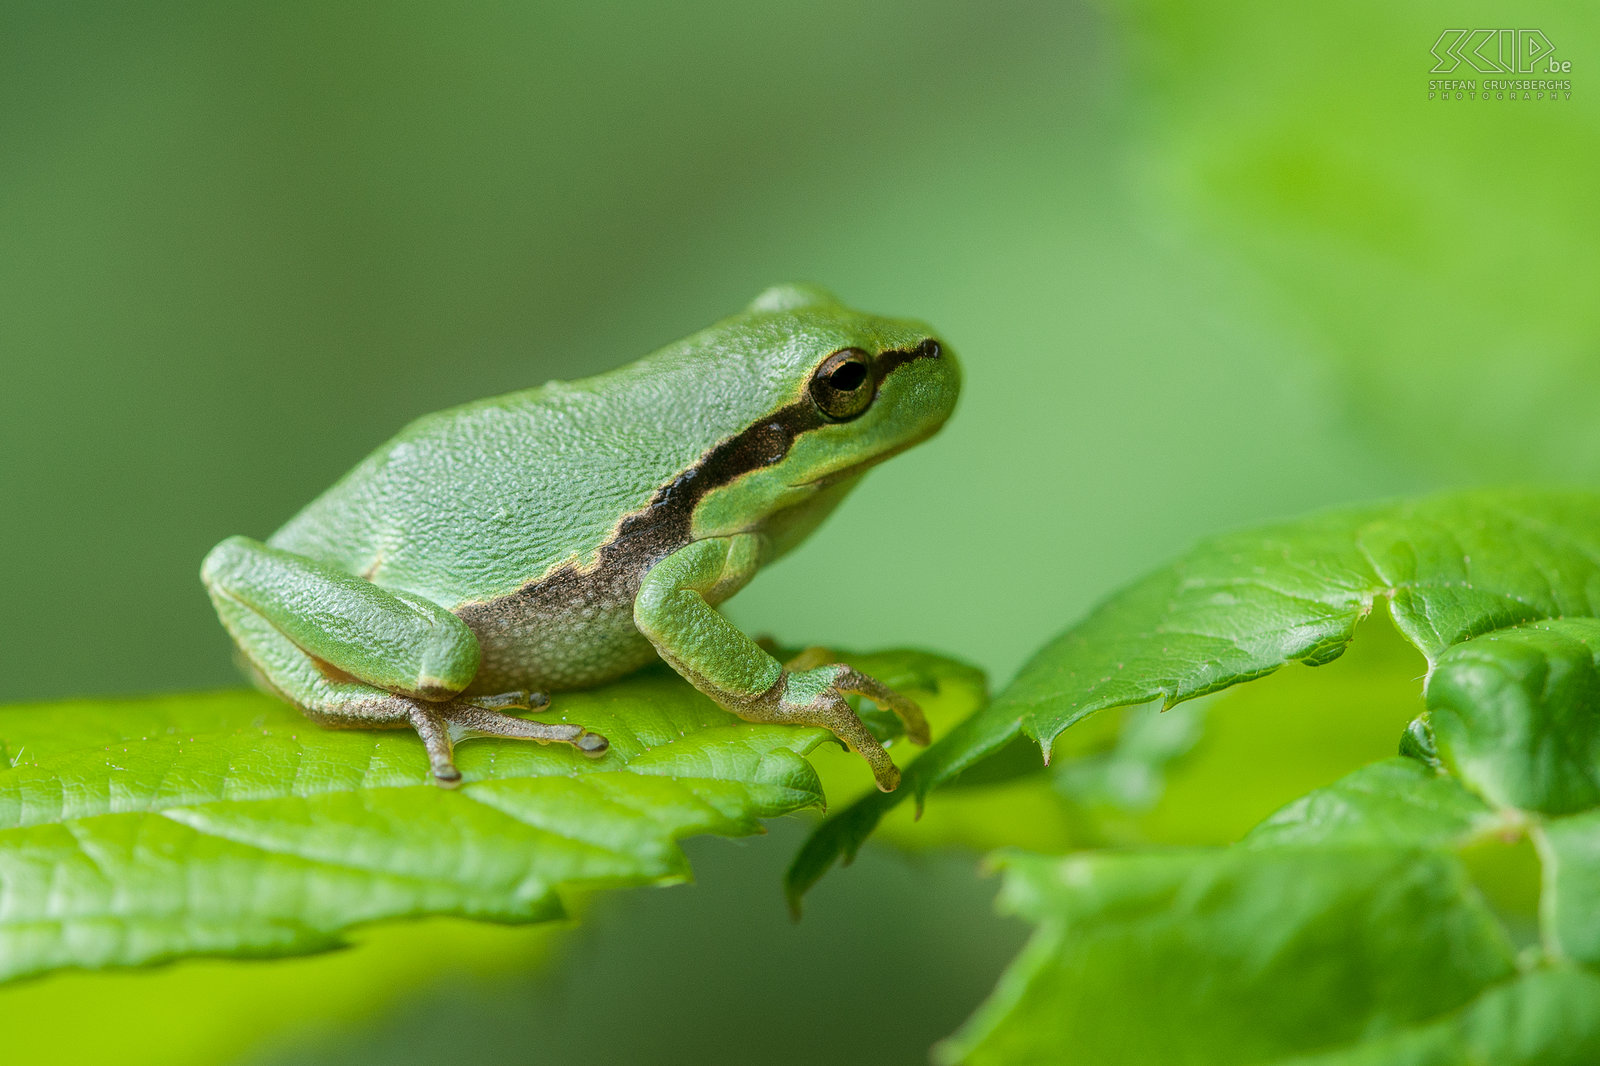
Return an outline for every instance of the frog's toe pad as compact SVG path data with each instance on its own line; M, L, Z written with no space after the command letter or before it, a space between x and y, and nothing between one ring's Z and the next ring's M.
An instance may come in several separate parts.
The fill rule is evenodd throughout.
M609 741L603 735L585 731L572 741L573 745L585 755L591 758L597 758L605 754L609 747Z

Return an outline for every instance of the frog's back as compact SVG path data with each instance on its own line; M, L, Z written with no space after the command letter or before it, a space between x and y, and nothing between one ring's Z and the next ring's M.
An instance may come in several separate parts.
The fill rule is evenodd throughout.
M414 592L450 608L508 595L559 568L591 566L624 517L646 510L661 488L699 461L708 446L738 431L755 410L773 404L782 381L764 381L755 363L746 374L717 375L743 387L707 389L706 361L720 355L691 339L633 364L580 382L550 384L423 416L381 447L277 532L270 543L340 566L379 585Z
M800 466L775 475L767 469L811 448L811 463L830 475L850 473L852 458L880 458L932 431L949 408L932 405L936 419L921 418L917 402L903 406L909 418L889 419L851 448L821 433L850 419L829 417L816 398L813 377L822 363L847 349L897 354L890 367L940 352L923 324L862 315L802 287L786 286L764 292L746 311L618 370L581 381L551 384L430 414L402 430L270 538L272 545L336 566L376 585L422 596L452 611L475 635L482 658L467 695L585 687L634 670L656 654L633 620L637 591L650 567L710 528L719 535L765 530L773 515L790 507L779 524L790 541L804 534L844 495L857 474L824 489L821 480L785 482ZM771 475L753 493L715 493L758 470ZM697 525L707 495L725 506ZM713 606L737 588L729 583L707 595Z

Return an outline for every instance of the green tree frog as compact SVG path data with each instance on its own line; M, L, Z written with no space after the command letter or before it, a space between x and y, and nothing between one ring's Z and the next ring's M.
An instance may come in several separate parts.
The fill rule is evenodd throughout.
M782 665L715 609L812 531L873 465L929 437L946 421L957 399L961 375L955 355L923 323L856 313L813 286L788 285L764 291L746 310L618 370L466 404L422 417L378 449L264 542L233 536L209 552L200 574L216 610L258 680L326 727L413 728L423 741L435 781L448 787L460 781L451 744L469 735L489 735L568 743L588 756L602 757L608 741L575 723L542 724L507 712L544 706L549 692L596 685L635 670L658 656L716 703L744 720L824 726L867 761L881 790L896 788L900 772L842 696L860 694L900 717L910 740L927 743L927 725L916 704L870 677L815 653ZM843 545L815 577L816 594L843 605L852 595L853 556Z

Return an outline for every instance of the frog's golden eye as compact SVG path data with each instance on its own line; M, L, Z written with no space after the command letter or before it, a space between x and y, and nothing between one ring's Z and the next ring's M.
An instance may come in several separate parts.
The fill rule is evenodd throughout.
M868 354L860 349L846 348L832 354L819 366L812 376L809 387L811 398L824 417L833 422L849 421L863 413L874 399L877 385Z

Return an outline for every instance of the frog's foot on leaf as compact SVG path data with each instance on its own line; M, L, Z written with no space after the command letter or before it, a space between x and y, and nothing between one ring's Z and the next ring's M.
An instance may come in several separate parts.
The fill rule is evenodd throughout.
M469 736L495 736L534 740L542 744L554 742L568 743L589 758L599 758L609 749L609 742L605 737L572 723L549 724L530 721L502 712L499 707L530 708L547 704L549 699L541 694L514 692L495 696L463 698L436 704L416 703L409 715L409 721L424 743L436 783L451 789L460 783L461 775L453 760L453 741Z
M838 671L833 684L839 693L864 696L882 708L896 715L904 725L906 738L921 746L926 746L930 741L929 728L919 706L913 701L870 676L838 662L838 655L827 647L813 646L804 649L784 665L783 669L790 674L800 673L837 663Z
M900 772L884 748L843 698L845 693L862 695L901 718L909 738L926 745L929 729L918 705L875 679L839 662L798 672L784 671L774 685L761 696L740 706L736 713L747 720L814 726L827 729L851 750L862 756L870 766L879 790L891 792L899 785Z
M864 696L879 706L895 714L903 723L907 739L920 746L927 746L930 741L930 730L922 711L917 703L866 674L845 665L834 681L834 687L840 692Z

